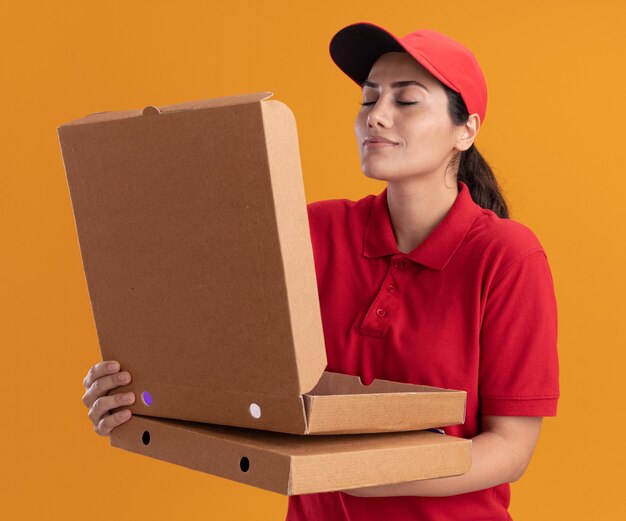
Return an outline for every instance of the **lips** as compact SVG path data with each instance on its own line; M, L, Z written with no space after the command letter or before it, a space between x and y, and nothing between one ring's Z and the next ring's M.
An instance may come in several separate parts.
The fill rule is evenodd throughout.
M398 144L398 143L390 140L381 136L369 136L371 137L367 137L363 142L363 145L374 144L372 143L391 144Z

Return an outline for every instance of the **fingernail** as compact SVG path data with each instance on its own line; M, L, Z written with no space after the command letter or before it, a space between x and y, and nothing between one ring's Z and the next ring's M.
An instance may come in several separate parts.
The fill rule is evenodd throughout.
M124 418L129 417L131 415L131 411L129 409L125 409L119 414Z
M133 399L134 395L134 393L130 392L132 393L126 393L124 396L124 400L127 401L131 401Z
M126 381L130 378L128 373L120 373L118 376L118 380L124 382L122 381Z
M116 362L111 362L107 365L107 369L110 371L115 371L119 369L119 364Z

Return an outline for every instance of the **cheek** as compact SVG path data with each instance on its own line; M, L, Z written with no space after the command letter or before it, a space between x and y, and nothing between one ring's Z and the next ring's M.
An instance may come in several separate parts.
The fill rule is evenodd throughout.
M439 122L432 119L426 119L412 125L407 125L404 132L407 150L413 152L429 155L439 155L448 148L448 143L450 139L449 130L443 127Z
M364 135L365 133L365 127L366 117L364 113L360 111L357 115L355 122L354 129L357 136Z

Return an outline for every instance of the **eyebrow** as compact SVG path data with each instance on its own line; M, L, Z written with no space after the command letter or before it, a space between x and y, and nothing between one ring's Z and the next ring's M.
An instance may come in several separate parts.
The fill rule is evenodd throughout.
M428 88L420 82L413 80L405 80L401 81L397 81L390 84L392 88L396 88L403 87L411 85L416 85L421 87L428 92L430 92ZM366 79L363 83L363 87L371 87L375 88L379 86L379 84L372 82Z

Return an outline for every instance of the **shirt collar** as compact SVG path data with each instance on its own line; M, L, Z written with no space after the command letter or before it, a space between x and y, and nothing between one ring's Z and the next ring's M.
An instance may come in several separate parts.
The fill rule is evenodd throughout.
M475 220L481 211L481 207L474 202L467 186L463 181L458 181L459 192L452 206L444 218L432 231L421 244L409 253L403 253L399 251L396 244L387 203L387 187L373 199L370 216L364 232L363 255L369 258L375 258L388 255L400 255L430 268L440 270L444 268L459 246Z

